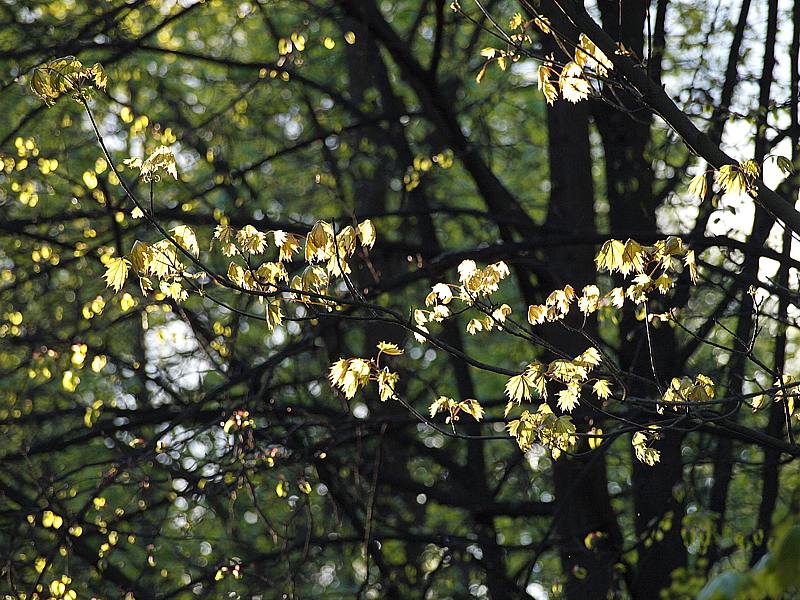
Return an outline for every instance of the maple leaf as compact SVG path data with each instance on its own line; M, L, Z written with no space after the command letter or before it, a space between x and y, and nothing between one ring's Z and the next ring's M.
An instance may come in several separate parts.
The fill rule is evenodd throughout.
M378 349L381 353L394 356L398 356L403 354L404 350L400 349L396 344L390 342L382 341L377 344Z
M569 102L574 103L587 99L591 91L591 86L580 65L573 61L565 65L559 77L559 83L562 97Z
M595 258L595 262L598 270L601 271L605 270L611 272L621 269L623 262L623 256L625 249L625 245L621 241L614 239L606 241L602 246L599 252Z
M112 258L108 262L104 276L107 286L113 288L115 292L118 292L124 284L129 272L130 261L124 258Z
M164 170L176 180L178 177L175 157L171 149L167 146L161 145L153 152L148 157L141 165L140 173L145 181L159 180L158 170Z
M505 392L510 399L519 403L523 400L530 401L532 396L531 393L534 386L529 375L525 373L511 377L507 382L505 388Z
M601 379L594 383L592 388L595 395L600 399L608 399L611 393L610 384L607 380Z

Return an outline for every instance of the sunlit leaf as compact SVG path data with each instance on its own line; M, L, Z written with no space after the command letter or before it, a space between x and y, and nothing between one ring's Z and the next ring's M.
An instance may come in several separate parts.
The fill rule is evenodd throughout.
M142 164L140 171L142 176L145 181L158 180L159 176L158 172L162 170L166 172L177 180L178 177L176 161L172 151L168 146L161 145L153 152L148 157Z
M108 262L104 276L107 286L113 288L115 292L118 292L122 287L126 281L131 263L126 258L112 258Z

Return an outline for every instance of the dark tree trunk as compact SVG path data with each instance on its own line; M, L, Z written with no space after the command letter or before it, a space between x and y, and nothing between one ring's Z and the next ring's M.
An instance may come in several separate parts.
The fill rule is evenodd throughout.
M632 597L640 599L658 598L660 590L669 587L672 571L686 564L686 550L680 535L683 504L676 496L676 486L682 481L681 445L682 433L664 430L658 446L666 460L653 467L642 464L632 455L632 487L639 558L636 572L630 582ZM651 141L651 114L641 111L622 112L608 103L596 103L594 107L595 122L601 137L605 160L606 188L612 238L636 237L638 232L656 232L656 200L653 190L654 174L647 154ZM672 360L675 340L671 328L648 328L648 322L637 320L633 307L629 306L624 310L619 330L619 359L622 370L662 384L675 376L677 367ZM649 2L640 0L623 4L607 0L600 2L604 30L639 56L646 56L644 33ZM628 391L638 396L658 397L660 390L650 385L641 385L640 380L631 380ZM623 95L616 99L631 109L637 104L633 98Z
M554 482L557 501L561 507L554 527L559 537L562 567L567 577L566 594L570 600L577 600L613 597L617 586L614 567L620 556L622 540L615 514L610 501L604 453L598 452L576 457L562 456L554 463ZM551 190L545 226L548 232L559 234L596 233L595 201L589 134L589 112L586 104L571 105L564 102L557 102L547 109L548 145ZM594 246L576 240L574 245L555 247L544 253L544 261L550 266L546 276L539 277L543 295L570 283L579 294L582 287L595 281ZM543 337L555 343L568 354L576 356L585 350L589 344L586 339L557 325L541 328ZM593 400L585 395L572 417L577 429L583 433L596 424L597 415L589 405ZM566 19L560 18L551 2L545 0L540 8L552 17L553 27L576 36ZM598 533L599 543L587 547L585 540L591 533ZM546 52L558 50L548 36L545 40ZM592 319L587 326L588 333L596 333L596 324ZM577 452L585 452L589 448L584 440Z

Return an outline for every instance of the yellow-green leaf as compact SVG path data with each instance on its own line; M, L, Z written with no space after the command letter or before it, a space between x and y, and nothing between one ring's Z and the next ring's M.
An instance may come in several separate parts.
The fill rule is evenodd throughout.
M383 353L389 355L402 355L405 351L401 349L395 344L390 342L382 341L377 344L378 350Z
M598 379L593 385L593 391L596 396L600 399L604 400L609 398L611 393L611 387L609 381L602 379Z
M505 392L511 400L513 400L519 403L523 400L530 401L532 396L533 383L527 375L525 373L511 377L507 382L505 388Z
M128 275L130 263L126 258L112 258L108 262L104 276L108 287L113 288L115 292L118 292L123 286Z
M707 193L707 177L706 173L702 173L691 179L688 188L689 194L700 199L704 199Z
M358 224L358 236L363 247L368 248L372 248L376 240L376 230L374 225L371 220L367 219Z
M476 421L480 421L484 415L484 409L477 400L473 399L468 399L459 403L459 408L466 413L471 415Z
M136 240L130 253L133 269L139 274L143 274L147 270L150 260L152 260L152 254L148 243Z
M183 248L195 257L199 257L199 246L194 231L189 227L185 225L179 225L172 229L171 231L176 242Z
M689 270L690 278L692 283L696 283L698 278L697 268L696 261L695 252L692 250L688 250L684 258L684 263Z
M157 148L141 165L141 175L145 181L159 180L158 170L163 170L177 180L177 170L175 157L171 149L163 145Z
M489 63L487 63L483 65L476 77L476 83L480 84L482 81L485 75L488 64Z
M610 272L621 270L623 263L623 255L625 251L625 245L620 240L612 239L605 242L602 246L599 252L595 258L595 262L598 270L601 271L606 270Z

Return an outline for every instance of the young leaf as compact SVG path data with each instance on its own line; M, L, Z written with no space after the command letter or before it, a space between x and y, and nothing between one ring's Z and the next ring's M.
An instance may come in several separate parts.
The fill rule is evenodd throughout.
M618 240L613 239L605 242L602 246L599 252L595 258L595 261L598 271L606 270L610 272L621 270L623 263L623 255L625 251L625 244Z
M747 177L751 179L754 179L758 177L760 173L760 169L758 164L752 159L748 159L742 163L741 162L739 167L742 173Z
M442 304L446 305L450 303L453 297L453 293L451 287L444 283L438 283L433 286L430 296L433 302L428 303L426 298L426 304L430 305L437 301Z
M698 275L696 263L696 259L694 250L688 250L684 258L684 263L689 270L690 278L693 284L697 283Z
M716 180L723 188L726 193L737 195L746 192L747 188L747 180L744 173L741 169L739 165L728 164L721 167L717 174Z
M103 68L99 63L95 63L91 69L93 76L95 86L99 89L105 90L107 86L107 76Z
M624 276L631 272L640 273L644 270L644 254L642 246L636 241L630 239L626 241L622 255L622 263L620 270Z
M483 322L479 319L472 319L467 323L466 330L470 335L474 335L478 332L483 330Z
M131 263L125 258L112 258L108 262L104 276L108 287L112 287L116 293L122 288L128 275L129 267Z
M374 225L371 220L367 219L358 224L358 237L363 247L370 249L373 247L376 240L376 230Z
M477 400L473 399L468 399L459 403L459 408L466 413L472 416L476 421L480 421L484 415L484 409Z
M141 175L145 181L159 180L158 170L164 170L176 180L178 177L175 157L171 149L163 145L157 148L141 165Z
M580 388L578 384L570 384L568 387L558 392L558 407L563 411L571 413L577 405L579 400L579 394Z
M186 300L189 297L187 292L178 281L169 282L161 281L159 287L160 291L166 296L174 300L179 303Z
M152 257L147 267L149 273L157 277L164 277L179 271L183 268L177 256L177 248L168 240L164 239L157 242L150 247Z
M530 305L528 311L528 320L530 324L535 325L542 324L547 320L548 312L548 307L544 305Z
M189 227L185 225L179 225L172 229L171 231L176 242L183 248L195 257L199 257L199 247L193 230Z
M384 402L394 396L396 386L399 379L399 375L391 372L384 368L378 375L377 379L379 392L380 400Z
M597 397L599 399L605 400L609 398L611 393L610 384L607 380L599 379L594 383L592 388L594 393Z
M525 373L511 377L506 384L505 391L509 398L519 403L523 400L530 401L533 385L528 376Z
M548 105L553 105L558 96L558 91L555 85L550 78L556 75L555 73L550 65L552 63L546 62L538 68L538 88L544 95Z
M569 102L574 103L587 99L591 91L591 86L580 65L575 62L569 62L564 67L559 77L559 83L562 97Z
M92 68L84 67L82 63L73 57L69 56L51 61L36 68L32 74L30 87L34 94L44 101L47 106L52 106L61 95L67 93L75 93L76 97L84 99L87 97L87 88L105 89L107 82L107 78L101 65L97 63Z
M264 233L257 230L253 225L247 225L236 233L236 240L237 242L245 252L252 254L259 254L264 251L266 244L266 237Z
M704 199L707 193L707 176L705 172L693 177L688 186L688 191L690 195L699 199Z
M489 63L487 61L482 67L476 77L476 83L479 84L481 83L485 75L487 67Z
M405 352L401 349L395 344L390 342L382 341L377 344L378 351L384 354L396 356L401 355Z
M593 347L588 347L582 354L577 357L574 362L584 366L593 367L597 366L601 363L602 359L601 355L597 349Z
M152 258L149 244L148 243L137 240L134 244L131 251L131 259L132 265L137 274L141 274L145 273Z
M582 32L579 38L579 49L576 49L575 55L575 59L582 67L584 63L592 63L588 65L593 67L599 76L604 77L608 75L608 71L613 69L613 64L603 52Z
M649 466L653 466L660 461L660 451L657 450L649 446L655 436L640 431L633 434L632 443L637 459L641 462Z
M332 227L329 223L322 221L317 221L309 232L306 237L305 256L307 262L321 262L330 259L335 253L333 247L333 231Z
M794 168L792 164L791 160L786 157L782 156L776 156L776 163L779 169L785 174L789 175L794 172Z
M605 296L610 299L611 304L616 308L622 308L624 304L625 299L625 295L623 287L615 287Z
M279 262L291 261L293 255L300 247L300 243L298 238L296 235L287 233L281 230L277 230L273 232L274 242L279 251Z
M445 396L441 396L431 404L429 408L429 414L432 419L438 412L449 410L450 405L453 401L452 399Z
M534 16L534 22L541 31L546 35L550 33L551 31L549 18L544 16Z

